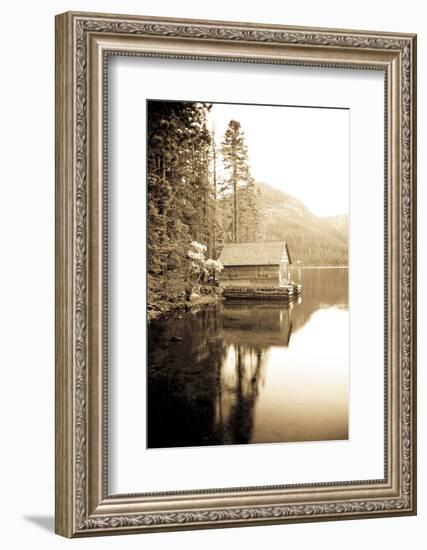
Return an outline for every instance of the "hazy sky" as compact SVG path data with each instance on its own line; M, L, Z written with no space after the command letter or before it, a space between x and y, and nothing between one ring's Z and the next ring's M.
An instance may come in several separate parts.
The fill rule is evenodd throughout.
M251 172L256 181L262 181L299 199L314 213L321 216L348 214L349 208L349 111L345 110L310 108L221 104L214 104L209 115L210 124L215 127L216 139L220 143L230 119L235 119L239 121L246 136Z

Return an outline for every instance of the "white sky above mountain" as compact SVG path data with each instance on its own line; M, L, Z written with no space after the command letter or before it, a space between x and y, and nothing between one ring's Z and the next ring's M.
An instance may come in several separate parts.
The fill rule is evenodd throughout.
M219 145L230 120L234 119L239 121L245 134L252 176L258 181L264 182L300 200L315 214L321 216L331 216L349 213L349 124L350 114L349 110L333 109L226 104L214 104L209 115L209 124L215 128L216 140Z

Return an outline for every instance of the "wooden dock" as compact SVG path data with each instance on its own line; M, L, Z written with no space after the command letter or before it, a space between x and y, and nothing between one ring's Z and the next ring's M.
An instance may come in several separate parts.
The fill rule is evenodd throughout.
M229 287L223 288L223 297L226 299L239 299L237 300L245 299L260 300L283 301L290 301L301 295L302 289L301 284L292 283L282 287L252 287L248 288L240 287Z

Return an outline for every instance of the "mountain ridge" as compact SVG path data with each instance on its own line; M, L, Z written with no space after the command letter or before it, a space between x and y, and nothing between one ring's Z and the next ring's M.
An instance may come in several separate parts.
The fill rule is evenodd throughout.
M302 201L264 182L257 182L255 186L263 231L263 241L276 240L286 240L290 249L290 253L294 264L298 261L305 265L322 266L343 266L348 265L348 215L321 217L316 215L307 208Z

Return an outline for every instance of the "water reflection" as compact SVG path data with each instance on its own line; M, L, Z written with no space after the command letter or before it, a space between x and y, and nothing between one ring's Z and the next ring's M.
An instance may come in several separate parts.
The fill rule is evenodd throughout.
M227 301L217 306L191 311L150 325L148 337L148 447L166 447L341 439L348 438L347 396L348 392L348 271L343 269L302 270L303 297L292 304L244 301L240 302Z

